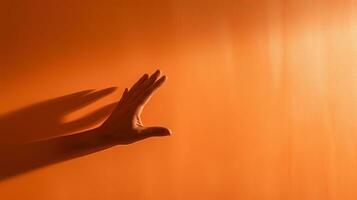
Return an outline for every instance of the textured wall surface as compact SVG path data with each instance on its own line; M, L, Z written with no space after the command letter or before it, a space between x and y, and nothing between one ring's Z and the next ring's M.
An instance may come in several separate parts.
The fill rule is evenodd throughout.
M117 85L118 91L72 113L62 113L41 133L29 128L22 131L22 138L43 138L70 133L68 129L60 129L63 122L77 119L118 99L123 89L131 84L143 73L159 68L170 77L144 111L144 123L151 125L165 125L174 132L171 137L149 139L127 146L118 146L107 150L42 168L10 178L0 180L0 199L68 200L129 199L181 199L302 200L352 200L357 199L357 54L357 0L214 0L94 0L82 1L60 0L7 0L0 2L0 143L18 137L11 134L11 126L3 120L27 106L87 89L102 89ZM15 125L21 128L22 123L41 124L41 116L31 117L20 115ZM92 123L81 128L96 126Z

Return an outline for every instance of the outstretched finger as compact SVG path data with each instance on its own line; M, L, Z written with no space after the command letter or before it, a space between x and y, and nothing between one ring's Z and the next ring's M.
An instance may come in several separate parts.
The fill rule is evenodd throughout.
M135 142L135 141L139 141L147 138L154 137L158 137L167 136L171 135L171 131L169 129L162 127L150 127L146 128L142 129L139 134L133 135L131 139Z
M149 137L154 136L166 136L171 135L171 131L168 129L164 127L148 127L141 130L140 134L145 135Z
M161 72L160 70L156 70L149 78L142 86L140 89L141 89L141 93L142 92L145 90L157 81L157 79L161 76Z
M153 94L159 87L163 85L163 84L166 80L167 79L166 76L164 76L162 77L149 87L143 93L139 95L135 102L135 104L141 106L145 105Z
M130 101L135 101L135 99L139 96L144 92L145 92L147 88L151 86L158 78L161 74L161 72L160 70L156 70L154 73L143 82L139 85L136 88L133 92L130 92L129 102Z
M130 89L129 92L132 93L140 87L149 77L149 76L148 74L144 74Z

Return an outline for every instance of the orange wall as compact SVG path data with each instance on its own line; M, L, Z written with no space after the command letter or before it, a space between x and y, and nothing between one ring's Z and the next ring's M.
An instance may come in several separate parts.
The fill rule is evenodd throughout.
M75 199L91 200L104 199L249 199L270 200L282 199L341 200L357 199L357 135L357 60L357 1L353 0L209 0L122 0L80 1L15 0L0 3L0 52L0 114L4 116L25 106L48 99L91 88L100 89L118 85L117 92L69 116L72 120L118 99L123 89L134 82L141 74L159 68L168 75L169 81L155 96L145 110L144 117L146 124L165 125L173 130L172 137L150 139L127 146L118 146L104 151L39 169L16 177L0 181L0 199L23 199L50 200Z

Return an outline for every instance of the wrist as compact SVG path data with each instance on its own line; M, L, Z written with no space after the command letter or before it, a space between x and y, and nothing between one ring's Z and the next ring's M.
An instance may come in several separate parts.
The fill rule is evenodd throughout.
M99 127L92 129L91 131L93 135L93 139L99 143L104 145L108 145L113 146L118 144L115 137L111 134L106 131L103 127L99 126Z

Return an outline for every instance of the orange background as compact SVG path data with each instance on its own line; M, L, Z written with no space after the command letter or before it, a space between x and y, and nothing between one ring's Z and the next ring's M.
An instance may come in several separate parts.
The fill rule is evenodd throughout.
M75 199L91 200L104 199L251 199L342 200L357 199L357 67L357 0L232 0L121 0L82 1L58 0L9 0L0 2L0 92L0 114L5 115L28 105L48 99L91 88L100 89L118 85L118 91L66 118L75 118L117 100L124 88L130 85L142 74L160 68L169 78L144 111L144 122L149 125L163 125L173 129L172 137L150 139L127 146L119 146L97 153L49 166L5 180L0 181L0 199L23 199L50 200Z

